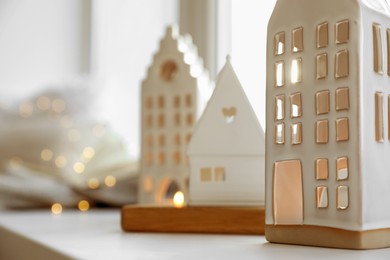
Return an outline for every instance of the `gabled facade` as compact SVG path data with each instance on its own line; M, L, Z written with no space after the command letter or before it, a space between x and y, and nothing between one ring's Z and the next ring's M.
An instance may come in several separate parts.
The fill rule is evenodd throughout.
M390 246L390 200L390 175L388 171L390 167L390 87L390 8L385 0L278 0L268 26L267 70L266 193L266 236L269 241L274 242L350 248L370 248Z
M228 57L225 65L218 76L215 90L207 105L205 110L196 127L188 149L188 154L190 158L191 173L190 178L190 204L195 205L264 205L264 160L265 152L264 133L235 73Z
M159 51L154 55L152 64L148 70L146 79L142 82L141 99L141 173L139 189L139 202L146 204L152 203L163 204L171 204L174 193L178 191L183 192L186 199L188 192L188 184L189 168L186 153L187 145L191 137L197 119L204 106L204 99L199 95L200 91L205 90L210 87L208 78L203 66L202 60L198 57L196 48L193 44L189 36L180 36L177 27L169 27L160 43Z

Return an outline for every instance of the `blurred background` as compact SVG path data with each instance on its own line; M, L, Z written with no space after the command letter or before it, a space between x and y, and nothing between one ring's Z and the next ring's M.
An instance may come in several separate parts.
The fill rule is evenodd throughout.
M140 140L139 109L140 86L143 79L168 25L178 24L182 35L189 32L213 81L223 65L227 54L232 55L232 63L263 128L265 128L265 80L266 26L276 0L118 0L114 1L96 0L0 0L0 203L1 207L22 208L51 205L62 206L77 206L82 210L91 204L118 205L135 201Z

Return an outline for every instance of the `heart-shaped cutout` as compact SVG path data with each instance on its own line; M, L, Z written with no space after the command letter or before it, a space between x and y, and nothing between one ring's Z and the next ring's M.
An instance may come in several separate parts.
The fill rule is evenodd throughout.
M230 124L234 119L236 115L237 111L238 110L234 107L229 107L231 108L222 108L222 112L224 116L227 123Z

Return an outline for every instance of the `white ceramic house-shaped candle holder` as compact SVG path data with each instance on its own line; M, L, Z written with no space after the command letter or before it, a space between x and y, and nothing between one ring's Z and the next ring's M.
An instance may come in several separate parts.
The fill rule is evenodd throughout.
M390 164L390 9L386 0L278 0L268 26L267 73L266 190L266 237L269 241L274 242L358 249L386 247L390 246L390 178L389 172Z
M235 73L228 57L224 67L218 76L215 90L207 105L205 110L196 127L188 149L188 154L190 158L191 173L190 178L190 205L264 205L264 164L265 148L264 133Z
M143 204L171 204L174 194L179 191L183 192L185 199L187 198L189 169L186 153L187 145L191 137L198 116L204 107L204 100L200 95L199 91L206 91L210 87L207 73L203 67L203 63L197 54L197 49L193 44L190 36L180 36L177 27L173 26L168 28L164 37L161 41L159 51L154 55L152 64L149 68L146 79L142 82L141 107L141 173L139 189L139 202Z

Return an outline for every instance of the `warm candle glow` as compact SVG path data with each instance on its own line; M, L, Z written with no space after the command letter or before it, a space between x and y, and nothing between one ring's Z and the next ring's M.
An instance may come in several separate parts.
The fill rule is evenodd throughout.
M293 84L299 82L301 82L301 60L299 59L297 59L292 61L291 74L291 81Z
M61 204L59 203L55 203L51 206L51 210L53 214L57 215L61 214L63 209Z
M82 200L78 203L78 207L80 211L84 212L89 210L90 206L89 202L85 200Z
M184 196L183 192L179 191L178 191L174 194L173 201L175 207L183 207L184 205Z

